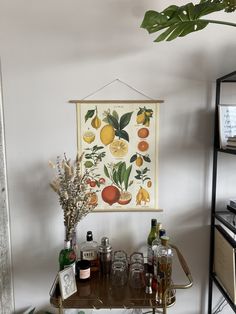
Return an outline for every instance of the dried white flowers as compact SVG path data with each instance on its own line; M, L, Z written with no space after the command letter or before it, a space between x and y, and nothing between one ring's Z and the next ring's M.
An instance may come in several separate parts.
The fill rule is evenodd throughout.
M49 164L52 168L56 169L57 173L56 177L50 184L51 188L58 194L60 204L64 212L64 222L66 234L66 240L68 241L72 239L72 235L75 230L77 223L97 206L97 198L96 191L91 191L87 183L89 179L93 176L93 172L96 165L99 160L95 161L94 167L86 168L82 174L81 166L83 158L83 154L79 156L77 154L76 160L72 163L70 159L67 159L65 153L62 162L58 156L56 164L50 161Z

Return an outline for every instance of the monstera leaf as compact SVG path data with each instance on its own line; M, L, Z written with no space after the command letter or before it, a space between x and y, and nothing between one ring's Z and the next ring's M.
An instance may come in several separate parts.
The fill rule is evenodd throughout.
M236 24L227 22L206 19L202 19L203 16L219 11L223 10L226 12L232 12L236 10L236 0L201 0L199 4L194 5L193 3L189 3L185 5L181 6L172 5L168 7L162 12L152 11L146 11L141 27L145 29L150 33L160 32L158 31L165 30L156 38L155 42L159 42L165 40L170 41L178 37L183 37L193 32L202 30L210 23L222 24L236 27Z

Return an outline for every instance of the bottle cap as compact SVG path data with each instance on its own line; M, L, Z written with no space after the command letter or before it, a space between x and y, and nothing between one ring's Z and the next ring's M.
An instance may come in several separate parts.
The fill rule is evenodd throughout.
M162 236L161 239L161 244L165 246L167 245L169 241L169 237L167 236Z
M159 232L159 238L162 238L160 237L165 236L166 232L166 230L164 229L160 229Z
M101 245L99 247L99 252L102 253L108 253L112 251L112 248L110 244L109 243L109 238L107 237L103 237L101 240Z
M93 241L93 236L92 231L87 231L87 236L86 237L87 241Z
M153 227L157 225L157 219L151 219L151 226Z

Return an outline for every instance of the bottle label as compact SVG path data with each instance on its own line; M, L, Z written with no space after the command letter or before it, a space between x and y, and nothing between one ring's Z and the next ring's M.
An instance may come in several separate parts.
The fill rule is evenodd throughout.
M81 257L83 260L87 260L92 261L97 259L97 252L94 250L90 251L82 251L81 253Z
M90 276L90 268L82 270L80 268L79 274L79 278L82 279L88 279Z
M150 245L148 245L147 254L147 261L148 265L153 265L153 253L152 246Z

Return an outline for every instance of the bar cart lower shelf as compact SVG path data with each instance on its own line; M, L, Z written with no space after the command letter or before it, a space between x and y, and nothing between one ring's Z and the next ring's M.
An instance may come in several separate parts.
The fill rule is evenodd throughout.
M161 309L163 312L157 312L165 314L168 308L174 305L176 300L175 291L177 289L183 289L190 288L193 283L191 274L187 265L182 255L176 246L172 246L176 252L181 266L185 274L188 279L188 283L179 285L174 284L167 288L164 294L164 300L163 304L156 303L156 293L148 294L145 293L145 289L137 289L131 288L128 284L124 286L114 288L111 284L109 277L103 277L98 273L93 273L90 280L86 281L77 281L77 292L62 302L58 283L50 292L50 303L59 310L61 314L65 308L77 309L81 308L88 309L94 308L95 309L105 309L130 308L152 309L152 313L156 313L156 309Z

